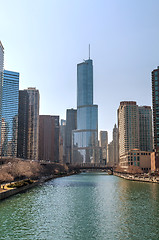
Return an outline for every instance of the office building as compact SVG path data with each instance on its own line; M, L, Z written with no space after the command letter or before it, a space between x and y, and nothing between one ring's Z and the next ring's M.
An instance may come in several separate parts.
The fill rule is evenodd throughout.
M113 130L113 165L115 165L113 166L118 165L119 161L119 134L118 129L115 123Z
M99 144L100 148L101 146L101 155L102 163L105 163L106 165L107 159L107 152L108 138L108 132L106 131L100 131L99 137L100 135Z
M2 87L3 77L4 63L4 49L2 44L0 40L0 140L1 138L1 128L2 114Z
M19 73L11 71L4 70L3 79L2 101L2 116L1 137L1 141L2 147L1 152L2 156L15 157L17 156L17 145L18 125L18 110L19 90Z
M54 156L55 148L54 142L55 126L54 119L49 115L40 115L39 118L39 160L51 161L54 162L55 160L55 154Z
M60 163L64 163L66 162L65 159L65 139L66 133L65 135L66 129L66 120L62 119L61 120L60 129L59 144L59 161Z
M52 120L53 118L54 124L54 162L59 162L59 137L60 131L59 133L60 128L59 123L59 116L51 116Z
M29 159L38 160L38 153L39 133L39 92L40 91L35 88L28 88L28 89L21 91L20 90L19 99L19 104L18 125L19 123L18 129L20 130L18 134L18 157L26 158Z
M150 153L153 149L153 145L152 130L152 111L150 106L140 106L138 107L139 111L139 141L140 145L139 147L141 151L150 151Z
M114 166L114 152L113 145L113 141L112 141L108 144L107 145L107 165L110 166Z
M28 136L28 121L29 103L29 95L27 91L28 90L20 90L19 93L19 100L18 117L18 140L17 155L20 159L21 158L27 159L27 154Z
M72 163L72 131L76 129L77 129L77 110L75 109L67 109L66 114L66 126L65 143L65 162L68 163Z
M153 70L151 74L152 78L152 96L153 114L153 120L154 138L154 147L155 153L152 155L154 156L153 159L153 171L159 171L159 65L157 68Z
M73 130L73 137L72 141L73 147L72 153L73 159L73 163L98 163L99 161L98 137L98 106L93 104L93 61L89 59L77 65L77 130Z

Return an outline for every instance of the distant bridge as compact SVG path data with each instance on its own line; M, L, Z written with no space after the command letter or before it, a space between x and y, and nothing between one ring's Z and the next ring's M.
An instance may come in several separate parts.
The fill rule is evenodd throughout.
M108 171L109 170L113 172L113 166L109 166L101 164L95 163L83 163L79 164L71 164L70 163L69 168L72 168L82 170L104 170Z

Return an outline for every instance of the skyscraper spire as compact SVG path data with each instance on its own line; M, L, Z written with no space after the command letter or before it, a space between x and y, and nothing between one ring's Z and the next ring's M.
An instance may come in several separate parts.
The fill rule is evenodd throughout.
M89 45L89 60L90 58L90 43Z

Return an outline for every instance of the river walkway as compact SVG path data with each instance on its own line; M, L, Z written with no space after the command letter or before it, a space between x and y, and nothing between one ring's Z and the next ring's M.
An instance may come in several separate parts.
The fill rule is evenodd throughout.
M159 183L159 176L155 176L141 175L126 174L122 173L114 172L113 175L116 176L120 177L127 180L135 181L146 182L155 183Z

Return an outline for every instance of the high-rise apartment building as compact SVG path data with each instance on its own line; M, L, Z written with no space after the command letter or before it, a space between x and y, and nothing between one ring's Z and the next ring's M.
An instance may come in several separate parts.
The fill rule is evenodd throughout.
M18 122L19 126L18 129L20 130L18 134L18 157L20 157L30 159L38 160L38 152L39 132L39 92L40 91L35 88L28 88L28 89L21 91L20 90L19 99L19 107Z
M1 137L1 141L2 147L1 152L2 156L9 156L16 157L17 155L17 145L18 125L18 110L19 90L19 73L11 71L4 70L3 80L2 101L2 116Z
M128 151L135 148L139 149L139 112L136 102L132 101L122 101L124 102L120 102L120 105L118 111L118 119L119 139L119 159L123 155Z
M139 111L139 141L140 145L139 147L141 151L151 151L153 150L153 146L152 129L152 111L150 106L140 106L138 107Z
M152 114L151 107L147 106L139 106L135 103L137 102L128 101L124 101L126 102L121 102L118 111L118 116L119 138L119 153L120 165L124 167L127 167L131 165L138 166L136 162L130 161L134 159L129 158L128 156L128 152L129 154L131 150L135 151L147 151L146 155L150 153L152 150Z
M72 138L73 149L72 154L74 163L94 163L99 162L98 135L98 106L93 104L93 61L90 59L87 60L77 65L77 130L73 130L73 140Z
M66 132L65 137L65 159L66 163L72 163L72 131L76 129L77 129L77 110L75 109L67 109L66 114L66 129L65 134Z

